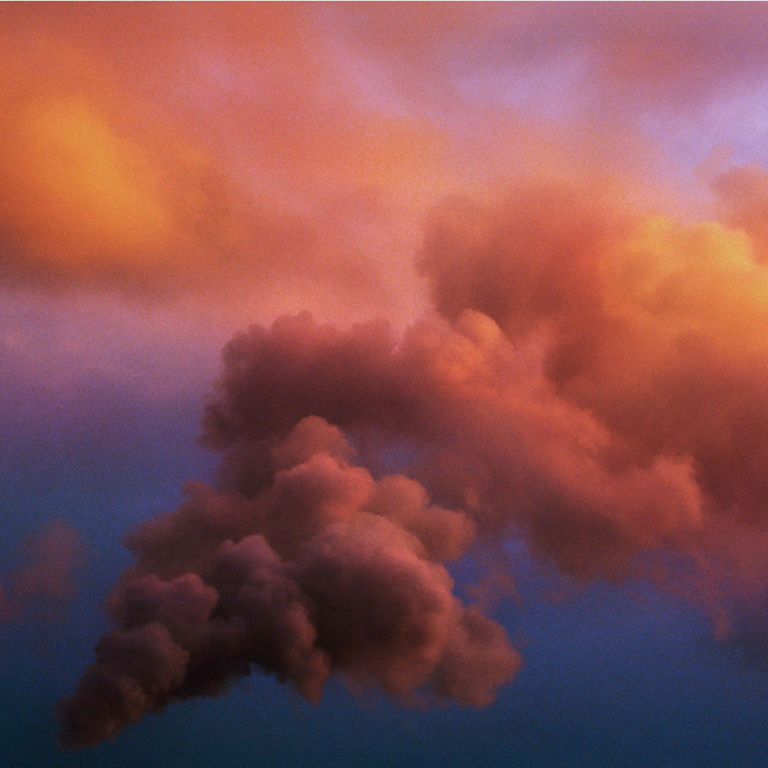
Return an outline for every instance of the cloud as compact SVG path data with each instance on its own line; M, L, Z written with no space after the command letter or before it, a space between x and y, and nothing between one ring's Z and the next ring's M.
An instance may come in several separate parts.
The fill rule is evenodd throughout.
M231 679L255 666L289 682L309 700L317 700L329 675L340 674L356 686L380 688L404 700L453 698L463 704L488 705L498 687L512 678L520 660L496 622L457 600L443 562L460 556L473 541L523 535L535 555L578 579L654 576L682 592L726 585L729 559L717 542L725 530L736 544L763 525L762 436L761 370L767 351L759 330L766 307L765 277L744 234L713 223L689 224L610 205L589 189L556 182L520 189L492 205L453 200L434 212L420 257L438 312L397 333L385 320L338 328L303 313L239 334L224 348L224 371L206 412L203 440L224 453L217 487L191 484L179 509L139 526L127 539L137 564L123 575L108 604L116 628L97 645L97 655L72 698L60 704L63 741L73 747L94 744L174 699L223 691ZM664 563L667 552L688 562L696 574L689 583Z
M216 485L190 484L178 509L136 528L127 539L137 564L122 575L108 602L113 628L97 643L95 660L58 713L67 746L91 746L179 698L217 693L254 667L278 677L315 702L334 673L355 687L380 689L401 700L487 705L521 662L499 624L456 597L446 565L477 543L521 536L536 556L577 580L656 575L665 585L734 614L737 600L758 600L765 587L766 409L763 392L768 369L763 170L732 168L713 182L722 222L692 220L667 206L641 138L648 128L635 116L704 110L738 81L747 89L758 74L764 23L744 6L724 20L719 10L636 6L607 15L595 7L429 8L358 7L341 16L329 8L114 8L14 11L6 33L0 106L6 106L0 154L0 242L6 255L0 276L8 285L114 292L171 302L181 295L213 299L214 314L231 300L288 311L309 306L339 317L335 326L298 313L238 334L225 348L223 375L205 415L204 442L224 452ZM377 315L388 319L343 327L349 315ZM410 263L428 209L417 270Z
M645 107L680 109L704 102L736 83L759 78L761 45L765 32L765 20L756 9L745 5L723 14L722 8L623 6L607 12L601 7L557 5L546 7L494 7L490 5L471 11L462 7L410 8L397 12L384 7L361 7L332 17L338 32L350 45L367 51L399 77L401 88L428 100L427 90L446 102L462 78L481 72L486 80L503 75L513 97L530 82L545 86L549 68L567 62L577 71L577 93L568 93L567 87L557 94L564 100L615 111ZM545 87L540 94L542 100L551 95ZM527 106L537 109L533 97ZM587 76L578 77L581 69Z
M698 484L714 505L713 512L756 522L762 518L764 440L757 425L765 419L760 387L768 357L768 349L760 332L768 309L768 274L753 257L752 243L744 233L713 222L687 224L659 216L618 217L600 203L588 203L573 190L538 190L531 203L525 192L490 210L472 211L465 218L446 208L428 236L421 263L429 275L437 306L451 318L463 306L487 313L516 342L540 333L547 337L543 366L546 378L564 400L588 411L620 438L640 461L664 454L692 460Z
M247 270L267 281L275 277L278 257L289 261L297 252L308 260L314 245L311 227L299 218L250 201L216 168L213 158L158 121L135 125L102 93L49 83L30 85L35 72L26 70L0 92L0 100L6 106L2 129L4 151L0 152L2 191L0 239L5 252L0 277L8 285L35 285L57 289L85 288L153 297L231 289Z
M373 466L381 465L381 452L399 444L407 470L449 506L465 508L481 531L490 535L520 527L566 570L584 574L621 562L640 546L661 546L699 524L702 503L688 458L669 454L636 464L623 456L623 442L589 413L560 398L543 373L538 342L517 349L488 316L472 310L461 313L454 326L438 319L414 325L398 340L385 324L360 325L345 332L315 323L308 315L278 320L269 331L257 327L233 340L225 351L226 367L219 398L208 407L206 440L237 455L248 445L285 431L296 420L313 413L341 426L366 446L366 461Z
M525 166L538 167L570 146L572 164L589 148L597 167L623 163L648 168L649 147L635 144L642 127L626 120L627 106L708 100L724 86L758 71L762 19L747 7L725 15L713 10L622 8L610 14L584 7L462 9L437 7L391 12L383 8L250 8L218 7L205 16L193 8L103 8L86 14L75 8L10 11L2 26L3 56L0 172L2 282L177 300L180 294L254 304L284 297L283 311L334 306L336 289L344 290L357 315L382 313L413 319L424 302L410 262L424 211L447 193L474 192ZM550 87L564 56L582 61L586 74L575 86ZM587 101L565 119L540 114L576 94ZM497 94L519 94L515 99L477 97L483 83ZM624 104L620 132L608 103Z
M84 547L79 533L63 520L54 520L39 529L19 546L19 562L17 566L4 574L0 588L0 621L21 620L29 610L39 605L51 605L70 599L75 593L74 573L84 554Z
M206 441L236 457L309 415L320 415L352 435L373 471L388 467L396 444L400 469L422 483L442 505L464 509L482 536L514 531L524 534L536 553L568 573L582 577L629 574L648 553L671 551L698 564L701 590L717 592L711 585L739 564L739 547L718 545L724 535L735 540L758 538L765 526L765 406L761 395L768 353L762 333L768 308L768 280L747 234L715 222L690 222L650 213L607 190L563 180L514 187L496 202L452 199L434 211L419 259L440 316L412 325L400 337L385 323L368 323L341 331L305 315L277 320L270 329L255 327L226 346L224 378L206 416ZM703 577L713 567L720 575Z
M187 500L175 511L137 527L127 541L138 562L124 574L107 602L115 628L96 645L96 662L87 669L73 696L59 704L62 740L69 747L91 746L118 733L124 726L178 698L221 693L234 678L256 668L285 680L310 701L318 701L329 675L342 674L355 688L379 688L405 702L453 700L465 705L484 706L492 702L497 688L513 678L521 662L501 626L452 594L453 582L441 560L455 558L469 545L475 529L463 512L433 505L421 484L395 474L376 481L366 469L349 462L354 452L338 428L315 416L300 420L284 437L270 440L270 452L238 455L242 475L250 469L263 478L258 487L215 489L200 484L187 487Z
M218 24L192 10L81 14L50 12L11 15L2 27L4 74L0 79L0 139L1 246L4 252L0 280L7 285L71 291L111 292L143 301L148 298L167 304L189 296L230 304L270 303L279 295L284 306L328 307L344 285L350 312L359 314L377 307L411 314L420 297L417 285L403 289L413 273L408 255L417 232L418 210L447 182L445 137L427 118L394 118L388 111L363 106L340 83L346 79L325 39L300 10L214 10Z
M711 183L716 197L716 206L722 219L734 228L741 228L749 235L752 245L752 254L755 260L763 264L768 260L768 171L758 166L732 167L716 175Z

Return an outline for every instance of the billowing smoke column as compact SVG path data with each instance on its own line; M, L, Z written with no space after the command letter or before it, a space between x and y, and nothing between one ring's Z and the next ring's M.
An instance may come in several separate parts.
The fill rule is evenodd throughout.
M269 441L255 442L230 455L227 467L239 481L219 490L190 484L185 502L173 513L140 526L128 540L138 564L124 575L108 602L115 629L98 641L95 664L87 670L73 698L60 705L63 741L73 747L95 744L173 699L222 692L233 677L247 673L254 666L288 682L310 701L319 701L327 677L338 672L360 687L376 686L405 701L453 699L464 705L484 706L492 702L496 688L512 679L520 663L501 626L452 595L453 582L441 561L458 557L473 538L476 528L463 512L434 505L420 483L398 474L375 480L369 471L351 463L354 451L339 429L312 415L279 437L271 431Z
M94 744L173 699L218 692L254 666L289 682L309 700L318 700L327 677L338 672L357 686L376 686L403 700L451 700L483 706L513 677L520 663L501 626L455 597L444 562L460 556L471 542L511 534L524 537L533 553L576 579L660 574L652 555L670 552L692 565L696 589L763 595L768 567L765 503L768 487L768 409L763 392L768 375L768 277L746 234L714 224L692 225L620 211L598 195L556 185L524 190L495 207L454 201L434 213L421 257L438 313L396 335L385 321L339 330L306 314L278 319L269 329L255 327L228 343L219 393L206 412L204 440L224 452L218 486L191 485L179 509L138 528L127 542L138 562L121 579L108 604L116 628L98 642L96 656L73 697L59 706L63 738L72 747ZM687 592L692 584L670 584Z
M234 676L257 667L288 681L309 700L318 700L327 677L337 671L359 686L377 686L401 699L452 699L471 706L491 703L496 688L512 679L520 662L500 626L453 596L451 579L441 562L459 557L476 535L490 535L516 524L566 569L588 573L614 568L639 547L668 545L698 522L700 502L687 461L662 456L644 467L607 461L619 451L611 435L586 414L559 400L543 380L536 351L515 350L489 317L469 311L453 326L441 321L416 325L399 341L384 322L339 331L316 323L308 314L277 320L269 331L256 327L227 346L221 396L206 413L206 440L225 451L219 489L190 484L186 502L170 515L142 524L127 540L138 561L111 595L108 608L117 627L96 645L96 661L60 712L64 741L73 747L94 744L175 698L220 692ZM376 472L353 464L353 448L332 420L344 426L371 467L402 463L419 479ZM424 484L435 489L440 503L433 502Z

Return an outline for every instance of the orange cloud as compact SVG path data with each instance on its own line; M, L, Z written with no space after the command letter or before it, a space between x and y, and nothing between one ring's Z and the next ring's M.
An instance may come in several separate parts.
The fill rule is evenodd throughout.
M768 274L752 257L751 241L742 233L714 223L684 224L661 217L616 215L596 197L573 189L545 190L519 194L499 206L458 215L455 208L445 209L432 227L423 258L439 309L453 317L463 306L490 314L514 340L542 333L546 338L545 372L562 397L588 410L646 457L661 452L692 457L699 482L724 514L760 520L765 489L760 468L765 452L756 424L763 421L760 388L768 352L761 329L768 318ZM469 233L455 221L477 220Z
M203 17L194 8L100 10L86 14L76 6L66 13L38 8L27 14L12 12L2 32L7 66L0 87L2 150L0 154L1 238L6 255L0 273L5 283L105 290L140 296L204 295L248 306L261 302L336 308L339 287L349 294L342 313L372 314L377 307L411 314L421 299L409 256L417 240L420 211L448 181L444 160L447 144L438 130L423 118L401 119L358 103L336 80L346 77L322 38L299 8L208 9Z
M758 166L745 166L728 169L717 175L712 182L718 212L730 226L743 229L750 236L753 256L759 263L765 263L768 258L768 171Z
M152 265L145 262L159 259L171 236L172 214L161 193L161 178L141 147L120 137L98 111L83 98L68 96L39 99L25 105L4 127L4 145L7 149L1 160L4 190L2 208L6 237L24 252L18 257L53 273L69 270L86 274L121 266L127 271L146 272ZM110 256L119 264L109 265Z

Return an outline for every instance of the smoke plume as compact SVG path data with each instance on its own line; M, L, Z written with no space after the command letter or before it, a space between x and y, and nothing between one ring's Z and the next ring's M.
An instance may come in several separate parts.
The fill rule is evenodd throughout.
M521 662L501 626L452 594L453 582L442 562L459 556L471 542L476 529L463 511L434 505L422 484L396 473L376 480L367 469L352 463L354 451L339 429L318 417L306 417L289 430L229 459L229 468L249 482L215 489L201 484L189 484L185 502L172 513L141 525L127 540L138 562L122 578L107 602L115 628L96 645L96 662L86 671L73 697L59 705L63 742L72 747L90 746L117 733L126 725L178 698L221 693L232 679L255 667L288 682L309 701L318 702L329 675L340 674L357 687L376 687L406 702L451 700L480 707L493 701L496 689L513 678Z
M522 189L493 205L453 199L433 212L420 258L437 311L397 334L385 320L339 329L303 313L240 333L224 349L224 373L204 419L204 442L224 453L217 485L190 484L178 509L142 525L127 538L137 564L124 574L107 602L115 628L96 645L96 660L59 712L66 745L91 746L172 700L223 691L233 678L255 668L272 674L315 702L331 674L343 675L354 688L378 688L405 702L453 700L465 705L486 706L521 664L500 625L456 597L445 563L461 556L472 543L510 535L522 537L538 558L579 580L651 575L705 602L743 589L765 593L765 512L768 408L763 393L768 370L768 278L746 233L712 223L696 224L634 213L583 189L554 183ZM670 552L690 565L688 582L661 565Z

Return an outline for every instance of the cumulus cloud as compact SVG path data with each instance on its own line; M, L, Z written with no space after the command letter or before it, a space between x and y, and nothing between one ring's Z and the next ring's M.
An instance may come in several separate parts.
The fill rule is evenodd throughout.
M203 441L223 453L217 485L190 484L178 509L136 528L126 542L137 560L108 599L115 628L98 643L96 657L73 696L59 706L64 742L75 747L94 744L174 699L223 691L232 678L255 667L286 681L312 702L318 700L328 676L339 673L355 687L376 687L404 701L452 699L464 704L488 705L498 687L512 679L520 661L499 624L456 598L445 562L460 557L472 543L512 535L524 537L534 555L576 579L652 577L722 613L724 628L732 599L764 592L765 532L765 408L762 390L768 355L762 332L768 309L768 279L745 232L714 223L685 222L616 204L587 187L556 182L516 189L495 203L453 199L433 212L418 261L431 287L436 312L398 333L384 320L338 328L303 313L240 333L225 347L223 373L205 413Z
M399 340L385 324L360 325L344 332L316 323L307 315L277 320L270 330L255 328L233 340L225 351L226 368L219 399L208 407L206 439L212 445L229 446L230 455L238 456L243 446L281 432L307 414L320 415L357 436L372 466L381 461L380 446L401 445L408 471L448 505L465 509L484 534L523 528L543 550L567 570L580 574L621 562L640 545L662 546L699 524L702 503L689 460L685 456L660 454L649 461L635 462L625 455L624 443L594 417L560 397L542 371L542 351L538 341L516 347L489 316L469 309L453 324L437 319L412 326Z
M572 191L545 192L539 192L535 206L518 197L477 214L479 233L455 227L456 211L444 210L428 238L421 264L430 277L437 306L451 317L461 305L488 313L514 341L544 334L543 373L562 399L587 410L627 444L627 449L644 461L663 454L691 458L699 486L713 503L713 512L758 522L763 517L765 440L758 425L766 418L761 393L768 353L762 333L768 307L768 274L754 258L752 243L745 233L713 222L686 224L660 216L645 216L623 221L600 206L597 211ZM451 267L462 259L462 273Z
M523 533L538 554L576 576L628 573L638 554L670 549L697 562L701 578L714 567L720 580L740 562L738 546L721 547L717 541L752 539L765 528L766 411L762 392L768 355L763 333L768 307L768 278L748 233L713 222L688 222L645 212L588 185L554 182L517 188L493 204L453 199L434 211L419 258L440 317L414 324L400 338L384 323L370 323L342 331L303 316L278 320L271 329L255 328L228 344L219 398L208 407L206 441L236 456L309 414L321 415L353 435L371 468L381 466L392 444L401 446L401 465L444 505L465 509L482 535L509 530Z
M441 561L458 557L473 539L474 527L463 511L435 506L420 483L395 474L376 480L367 469L350 462L354 451L340 430L313 415L272 441L268 453L237 455L244 474L251 466L262 480L245 488L190 485L185 502L175 511L137 527L127 541L138 562L123 576L107 602L115 628L96 645L96 662L87 669L74 695L59 706L63 742L70 747L90 746L116 734L126 725L178 698L221 693L234 678L256 668L288 682L308 700L318 702L328 676L339 673L356 688L378 688L405 702L453 700L465 705L484 706L492 702L497 688L513 679L520 662L502 627L453 595L453 581Z

